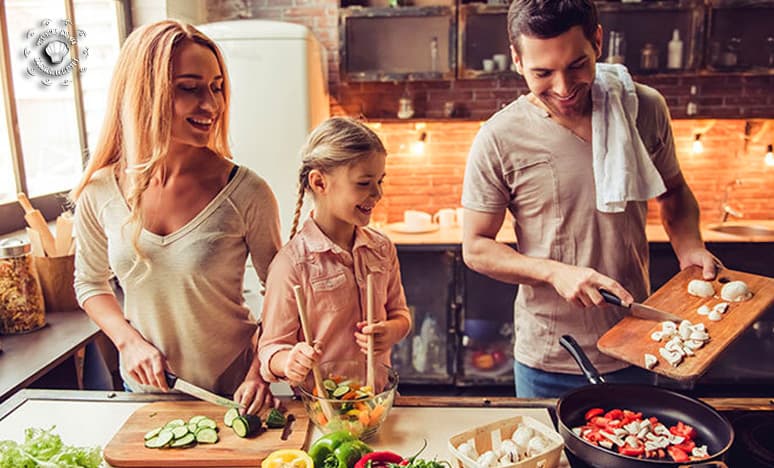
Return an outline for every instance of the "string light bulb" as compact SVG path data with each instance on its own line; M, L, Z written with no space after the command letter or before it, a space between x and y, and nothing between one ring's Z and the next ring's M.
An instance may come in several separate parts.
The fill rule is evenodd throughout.
M774 156L773 145L768 143L767 147L767 151L765 155L764 160L766 166L774 166Z
M701 133L696 133L695 136L692 146L691 152L694 154L699 154L703 152L704 148L703 149L703 144L701 141Z
M410 150L412 154L416 156L420 156L424 154L425 150L425 141L427 137L427 132L423 130L418 132L417 140L413 141L410 146Z

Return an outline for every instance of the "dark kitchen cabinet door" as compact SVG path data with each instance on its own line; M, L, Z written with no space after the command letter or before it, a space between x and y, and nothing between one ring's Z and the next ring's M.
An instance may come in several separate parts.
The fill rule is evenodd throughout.
M460 351L458 358L458 384L463 385L492 384L505 384L513 382L513 306L518 286L500 282L478 273L462 265L462 295L464 299L459 321Z
M455 250L407 250L399 248L399 257L402 280L406 295L408 305L413 317L413 328L407 337L392 348L392 363L399 376L402 383L416 384L439 383L450 384L454 382L455 368L455 358L457 348L454 319L457 309L455 288L459 253Z

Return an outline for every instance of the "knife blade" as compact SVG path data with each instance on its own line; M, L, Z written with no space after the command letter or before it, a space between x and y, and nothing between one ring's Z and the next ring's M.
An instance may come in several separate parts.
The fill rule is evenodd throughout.
M234 407L244 409L244 406L234 401L211 392L182 379L173 374L166 372L165 374L167 382L170 388L192 396L199 399L221 406L230 408Z
M633 303L628 306L624 305L620 298L611 292L600 288L600 293L606 302L623 307L628 308L633 316L647 320L658 321L668 321L679 322L683 320L682 318L674 314L664 311L639 303Z

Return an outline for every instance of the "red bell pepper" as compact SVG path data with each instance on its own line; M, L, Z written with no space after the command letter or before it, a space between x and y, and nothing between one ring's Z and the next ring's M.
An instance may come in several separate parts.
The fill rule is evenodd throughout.
M681 436L687 439L694 439L696 435L696 430L692 426L685 424L680 420L676 425L669 428L671 433L676 435Z
M680 448L676 446L667 446L667 451L672 459L676 462L680 463L689 461L690 459L688 455L685 451Z
M404 460L403 457L393 452L387 451L370 452L366 454L357 461L354 468L369 468L386 467L389 463L398 464L403 464Z
M591 420L594 416L599 416L605 413L605 411L601 408L593 408L588 410L585 414L585 420L587 421Z

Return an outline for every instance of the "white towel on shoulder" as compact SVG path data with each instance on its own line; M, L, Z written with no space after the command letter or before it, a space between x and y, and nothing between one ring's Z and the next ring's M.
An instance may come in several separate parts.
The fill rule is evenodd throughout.
M641 201L656 197L666 191L663 180L652 161L636 127L636 121L638 113L638 100L634 83L628 71L623 65L613 64L596 64L596 76L592 86L592 137L593 165L596 193L596 206L600 212L615 213L624 211L627 201Z

